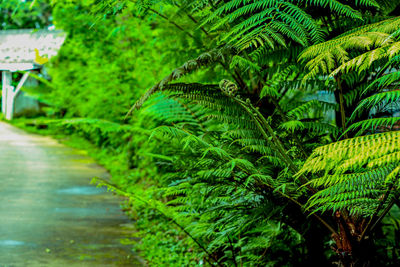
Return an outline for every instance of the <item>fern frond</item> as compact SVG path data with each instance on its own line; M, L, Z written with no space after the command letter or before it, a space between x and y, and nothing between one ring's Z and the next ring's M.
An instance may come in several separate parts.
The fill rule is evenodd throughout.
M343 173L348 170L352 170L363 167L366 164L371 160L383 156L388 153L391 153L398 150L398 146L400 143L400 132L386 132L384 133L376 134L357 137L340 141L315 149L310 157L309 157L301 170L302 173L316 173L322 171L328 172L335 169L338 172ZM350 167L348 160L353 161L354 165Z
M281 97L280 93L279 92L282 87L284 83L291 79L296 74L298 70L296 66L290 65L283 69L274 73L271 78L266 81L265 84L260 93L260 98L263 98L267 96L274 97Z
M338 187L334 189L336 189L338 193L346 191L351 186L352 190L356 190L358 186L366 186L370 188L374 188L379 183L375 183L375 179L376 180L384 181L382 180L395 168L392 166L384 166L369 170L365 172L345 174L333 175L326 175L317 179L313 179L310 183L317 188L320 187L330 187L335 185ZM343 186L343 183L349 184L347 186ZM329 195L325 193L320 193L325 195L325 197Z
M302 45L308 45L309 42L315 43L319 43L323 41L324 34L320 26L312 17L296 4L289 2L274 0L260 1L233 0L224 3L215 10L202 24L203 27L205 24L214 22L211 30L217 30L228 25L232 25L232 27L223 37L221 41L232 45L241 50L251 47L261 47L267 45L273 48L278 44L284 47L286 43L282 36L287 37L296 42ZM353 18L361 18L360 13L347 5L335 0L324 0L314 1L307 1L309 5L327 8L338 14ZM373 1L364 1L359 5L369 5L374 6Z
M314 179L310 182L313 186L322 187L319 191L310 198L306 207L314 212L337 211L348 210L352 215L371 216L375 213L375 210L382 207L379 199L388 189L387 179L397 182L398 176L392 173L400 163L400 132L385 132L385 133L363 136L344 140L317 148L307 160L299 173L304 173L323 174L320 178Z
M374 107L383 103L387 105L387 104L399 101L400 97L400 91L394 90L390 91L388 91L375 94L367 98L363 99L354 111L352 115L351 119L354 119L355 116L361 112L365 110L370 109Z
M295 108L288 112L287 116L299 119L304 118L304 114L309 112L310 109L315 108L319 108L321 107L321 103L317 100L312 100L307 102Z
M305 129L309 129L311 132L321 134L332 134L333 136L337 136L339 132L339 130L337 126L330 123L322 122L312 122L302 121L302 123Z
M381 77L380 77L371 83L365 91L368 91L373 88L377 87L378 89L386 87L396 82L400 81L400 71L394 71L394 72L384 75Z
M235 67L239 67L241 70L246 71L250 70L253 71L257 72L260 71L260 66L257 64L253 63L253 62L242 57L237 55L235 55L234 57L233 55L230 66L233 70Z
M298 130L302 130L306 127L304 125L301 121L295 120L291 120L293 121L288 121L281 124L279 127L283 129L293 133Z
M391 128L400 120L400 117L392 117L388 118L375 118L361 121L354 123L348 127L347 131L349 132L353 131L358 130L357 134L355 135L357 136L365 132L366 131L375 131L379 129L379 128L383 128L387 131L392 129Z
M328 210L335 212L336 211L346 210L353 214L365 216L371 216L379 204L379 197L385 192L387 183L385 182L392 173L395 168L394 165L378 166L374 165L372 169L364 172L335 175L328 175L311 181L312 185L323 187L323 189L319 191L310 198L307 204L307 209L313 209L315 212L320 211L324 212Z

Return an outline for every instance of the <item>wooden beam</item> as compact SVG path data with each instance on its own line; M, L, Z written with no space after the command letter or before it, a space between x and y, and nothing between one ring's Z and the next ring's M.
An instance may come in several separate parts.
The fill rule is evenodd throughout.
M39 65L31 63L0 63L0 70L4 70L12 72L21 71L31 70L35 69L39 69L40 67Z
M17 86L15 89L14 94L17 95L23 86L29 76L30 73L29 72L25 72L22 77Z

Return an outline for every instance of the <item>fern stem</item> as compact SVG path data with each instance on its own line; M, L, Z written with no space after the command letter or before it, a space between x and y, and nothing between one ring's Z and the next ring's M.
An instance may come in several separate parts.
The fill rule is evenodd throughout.
M338 94L339 100L340 110L341 122L341 126L344 133L344 136L347 140L348 138L348 134L346 131L346 118L344 102L343 91L341 80L339 76L335 76L335 80L337 84L339 90Z
M307 153L306 153L302 143L298 136L292 132L290 133L295 140L296 144L299 149L301 154L306 158L308 157ZM286 115L283 111L276 99L273 97L271 97L271 99L277 110L284 122L288 122L289 121Z
M284 121L285 122L289 121L289 120L279 104L279 102L274 98L276 97L272 96L269 98L271 99L273 104L281 117ZM308 157L307 153L306 153L301 141L300 140L297 135L293 134L295 133L290 133L295 140L296 143L302 155L306 158ZM262 76L259 72L256 72L256 74L258 78L262 85L262 86L266 86L266 84ZM251 58L249 56L245 51L244 53L245 57L248 61L252 62Z
M393 199L388 205L379 217L375 222L370 228L371 232L378 224L382 219L383 219L393 206L395 204L395 200Z
M289 164L294 172L298 173L299 170L287 154L283 145L279 138L277 137L272 128L261 113L253 106L251 104L250 107L258 116L261 121L263 126L267 129L268 132L275 142L276 143L279 150L282 155ZM301 182L304 184L308 183L308 179L302 175L301 178Z
M247 103L240 99L233 97L234 100L245 109L250 116L256 124L264 138L278 153L280 157L289 167L294 174L298 173L299 170L287 154L287 152L279 138L278 138L269 124L265 119L263 115L252 105ZM308 182L309 180L302 173L299 177L300 182L308 188L312 193L316 193L316 190L309 185ZM271 137L274 142L271 141L268 136L264 129L266 128Z
M209 253L205 247L195 238L182 226L177 222L173 219L168 217L168 216L158 209L155 209L158 211L177 226L188 236L206 253L208 257L214 261L217 265L223 267L223 265ZM206 258L205 258L207 262L211 265L214 265Z
M234 248L233 243L230 237L229 236L228 234L228 238L232 252L232 257L235 267L239 266L238 265L236 259L236 254Z
M265 119L256 108L255 108L250 104L248 104L237 98L233 96L233 99L243 107L253 119L264 137L272 146L276 148L281 156L282 160L286 162L291 168L294 173L298 173L298 169L291 160L286 154L282 144L278 137L276 136L271 127ZM323 219L319 216L314 213L310 215L312 215L329 230L332 234L337 234L335 230ZM274 143L269 140L268 136L265 131L260 122L254 115L251 111L255 112L262 121L265 126L273 139L277 144ZM302 183L307 185L306 186L310 191L315 193L316 191L307 184L308 179L302 175L300 177ZM303 206L301 203L287 195L279 191L282 195L289 199L302 208Z
M384 218L394 205L394 204L398 202L398 193L395 193L395 195L392 200L385 209L373 225L372 224L371 231L372 231L380 221Z
M386 192L383 199L382 200L379 205L376 209L373 215L369 221L367 225L360 236L359 241L362 241L364 238L366 234L370 229L372 225L372 223L374 223L374 227L379 220L379 218L375 223L374 221L378 216L378 214L386 201L388 198L394 186L394 183L392 183ZM385 212L382 214L386 215L386 213L390 210L387 210L385 214ZM390 205L388 206L394 206L392 205L394 204Z
M204 125L203 124L198 118L194 112L190 109L190 107L178 99L175 100L186 110L186 111L190 113L193 118L195 118L197 123L200 127L203 132L207 131L206 130Z
M209 266L213 266L212 262L208 260L211 259L219 266L223 267L223 265L209 253L207 249L194 237L181 225L174 219L169 216L161 210L144 199L140 197L127 192L119 188L119 187L108 182L103 179L96 177L97 178L93 178L91 183L93 184L97 183L98 186L106 186L107 188L108 189L113 191L123 196L130 198L134 198L142 202L147 205L151 206L153 209L157 211L167 219L177 226L179 228L188 236L206 253L209 258L210 259L206 258L204 259L211 265Z
M259 111L254 108L250 108L253 106L248 104L242 100L235 97L232 98L238 103L238 104L244 108L256 124L264 138L279 154L281 158L289 167L294 173L297 173L297 169L291 161L286 154L286 152L282 145L280 141L275 135L271 127L270 127L268 123L266 123L266 127L274 142L271 141L265 131L264 128L260 122L258 118L259 117L257 113L259 113ZM256 112L256 114L255 114L252 112ZM262 114L261 116L263 118Z
M248 87L241 76L237 68L236 69L235 67L234 72L236 75L238 79L239 83L239 84L242 88L245 91L249 91Z

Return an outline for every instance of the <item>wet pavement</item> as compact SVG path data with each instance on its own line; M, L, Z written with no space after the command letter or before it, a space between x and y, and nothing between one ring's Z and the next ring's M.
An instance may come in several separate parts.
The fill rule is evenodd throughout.
M95 164L84 152L63 146L51 138L28 134L7 124L0 122L0 267L42 266L143 266L132 253L129 245L121 245L120 240L126 238L132 230L129 226L129 221L120 210L119 205L120 199L101 188L97 188L89 184L92 177L96 176L106 178L107 174L104 169Z

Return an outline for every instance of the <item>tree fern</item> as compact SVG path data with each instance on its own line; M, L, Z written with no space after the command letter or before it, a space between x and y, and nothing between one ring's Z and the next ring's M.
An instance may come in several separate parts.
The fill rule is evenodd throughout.
M245 0L172 2L166 11L167 1L140 2L142 8L150 10L157 6L157 15L171 26L177 17L190 15L192 25L199 27L184 36L198 42L197 33L205 36L196 52L207 49L211 51L185 63L152 87L132 108L138 108L147 100L149 104L138 116L144 116L157 124L149 140L160 144L160 152L148 153L164 171L158 197L179 217L185 218L185 229L219 262L224 262L228 265L242 265L241 260L252 259L251 264L268 265L275 248L271 240L277 240L283 229L292 233L290 238L308 235L305 228L322 230L327 228L335 242L337 255L345 262L359 252L346 246L346 236L349 232L352 245L363 239L392 205L398 185L396 168L400 153L397 149L397 135L390 133L348 139L354 129L373 132L375 128L393 122L396 118L383 118L369 122L354 121L352 126L347 119L356 108L354 119L364 120L370 107L378 109L392 98L379 95L390 80L392 90L396 85L396 74L367 88L369 82L382 76L390 66L380 67L385 60L396 57L398 50L397 38L398 18L382 19L384 12L379 6L382 1L365 0L349 2L333 0L285 1L249 1ZM190 83L186 76L204 68L215 74L204 83ZM332 92L337 101L326 101L314 95L326 91ZM346 140L317 148L305 162L308 153L316 147L336 140L341 133ZM369 22L373 23L343 33L343 29ZM327 111L336 113L336 126L332 117L325 116ZM299 65L296 60L302 48L312 45L301 53ZM256 223L270 220L270 225ZM322 40L335 36L326 43ZM362 5L370 8L358 10ZM361 99L360 108L355 107ZM372 19L370 14L379 14Z

